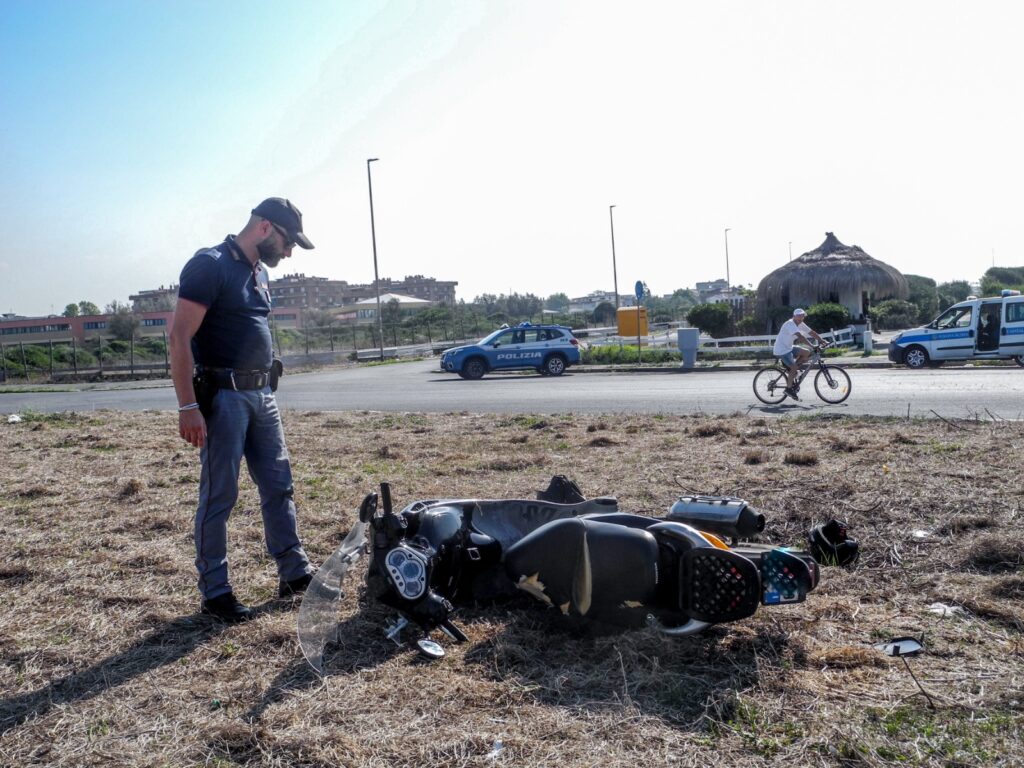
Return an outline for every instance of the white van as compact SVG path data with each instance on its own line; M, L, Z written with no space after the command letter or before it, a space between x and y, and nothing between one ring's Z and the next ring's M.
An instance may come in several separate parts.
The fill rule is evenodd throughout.
M890 341L888 356L891 361L916 369L939 366L948 361L999 359L1014 359L1019 365L1024 366L1024 298L1019 291L1004 290L1000 297L984 298L971 297L950 307L927 325L901 332Z

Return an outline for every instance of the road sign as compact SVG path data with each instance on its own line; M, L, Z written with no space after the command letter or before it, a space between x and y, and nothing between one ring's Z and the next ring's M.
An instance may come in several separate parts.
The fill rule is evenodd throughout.
M635 294L638 301L642 299L644 295L644 291L645 287L643 281L638 280L635 285Z

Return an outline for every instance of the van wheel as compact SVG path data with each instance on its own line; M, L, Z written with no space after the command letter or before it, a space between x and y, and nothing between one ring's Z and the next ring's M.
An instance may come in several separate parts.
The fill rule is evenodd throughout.
M1013 358L1014 360L1019 366L1024 367L1024 355L1018 355Z
M924 348L915 345L909 348L905 353L904 362L908 367L915 370L924 368L929 363L929 357L927 352Z

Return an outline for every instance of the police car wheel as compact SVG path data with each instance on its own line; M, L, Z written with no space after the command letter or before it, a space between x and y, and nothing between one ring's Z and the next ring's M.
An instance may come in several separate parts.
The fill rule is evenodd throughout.
M922 369L928 364L929 360L928 353L922 347L914 346L908 349L905 354L904 361L908 368L915 369Z
M1024 367L1024 355L1019 355L1014 357L1014 360L1019 366Z
M479 358L471 358L465 362L462 372L465 378L473 380L482 378L486 371L486 367L483 361Z
M555 354L550 356L545 360L544 367L547 374L553 376L559 376L565 371L566 365L565 359L561 355Z

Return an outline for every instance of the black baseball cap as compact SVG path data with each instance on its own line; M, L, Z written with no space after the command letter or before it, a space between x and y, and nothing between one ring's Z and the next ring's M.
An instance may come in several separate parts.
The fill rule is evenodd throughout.
M273 197L266 199L251 211L252 214L276 224L286 230L290 238L304 249L313 249L314 245L310 241L302 232L302 215L298 208L287 199Z

